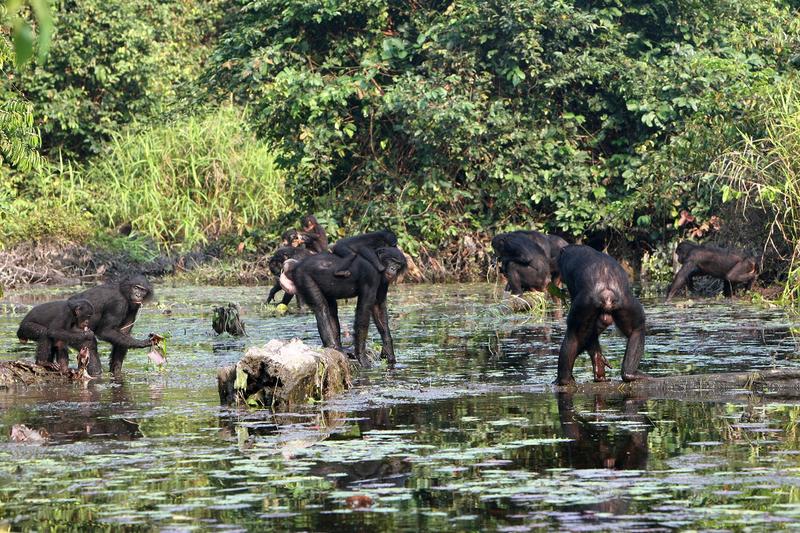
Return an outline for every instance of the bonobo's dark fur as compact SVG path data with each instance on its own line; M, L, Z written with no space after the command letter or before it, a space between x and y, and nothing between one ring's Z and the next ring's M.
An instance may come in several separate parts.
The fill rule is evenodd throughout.
M348 276L350 265L355 259L359 255L365 259L379 272L383 272L384 267L379 260L376 254L376 250L382 247L397 247L397 238L395 234L388 230L381 230L342 239L336 242L332 249L332 253L347 260L340 264L340 269L336 272L336 276Z
M493 239L492 245L498 260L501 266L501 270L506 277L508 282L506 289L515 295L519 295L528 290L544 291L550 280L549 252L538 244L519 232L497 234Z
M306 246L312 241L312 237L295 229L289 229L282 234L281 241L281 247L301 247Z
M692 278L697 275L708 275L722 280L724 293L727 297L733 295L735 283L742 283L749 290L758 275L758 263L757 259L742 252L706 245L699 245L686 240L677 245L676 254L682 266L675 276L667 294L667 300L671 299L675 294L685 286L692 290Z
M90 329L94 331L97 338L113 344L110 358L110 370L115 373L120 371L125 357L129 348L143 348L151 346L152 342L148 339L139 340L132 337L130 333L142 304L150 300L153 296L153 288L147 279L139 274L125 278L120 281L108 283L88 289L71 297L69 300L84 299L90 301L94 308L94 313L90 321Z
M386 357L391 366L396 360L388 320L386 301L389 284L408 268L405 257L399 249L391 247L377 249L376 256L384 270L380 274L366 259L358 255L349 267L351 275L344 279L334 274L342 268L347 259L327 253L313 255L296 264L288 274L304 302L313 308L320 336L324 346L341 350L341 331L338 313L337 299L357 297L354 332L354 355L364 365L368 364L365 353L370 313L383 341L381 355Z
M308 215L302 218L301 223L303 231L307 238L306 247L315 253L328 252L328 241L325 229L321 226L313 215Z
M510 234L516 234L524 236L538 245L547 255L550 267L550 275L551 279L556 285L560 285L560 275L558 269L558 258L562 249L570 244L564 239L556 235L546 234L533 230L515 230Z
M578 354L586 350L591 357L595 381L606 381L605 368L608 364L602 354L598 336L613 322L628 339L622 366L622 379L627 382L648 377L637 370L644 352L645 330L645 317L643 307L632 293L627 275L615 259L590 247L581 245L570 245L562 250L559 260L559 269L570 294L571 305L567 320L567 330L560 349L556 385L567 385L574 382L573 369Z
M89 373L95 375L101 372L100 364L95 336L90 329L90 321L94 311L92 304L85 299L55 301L37 305L26 314L19 326L17 335L21 342L37 341L36 363L43 364L56 362L62 371L66 371L69 363L68 348L71 347L79 350L87 347L89 358L87 369Z
M308 256L312 255L311 251L304 248L286 246L277 249L269 260L269 270L275 277L275 281L273 286L268 293L267 303L271 302L278 291L282 290L279 279L284 263L289 259L301 260ZM285 292L281 302L284 306L289 304L293 296L292 294Z

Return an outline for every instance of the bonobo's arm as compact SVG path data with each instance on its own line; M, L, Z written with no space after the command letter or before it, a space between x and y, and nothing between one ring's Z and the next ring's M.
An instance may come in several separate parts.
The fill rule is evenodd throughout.
M269 292L267 298L266 303L270 303L273 299L276 293L282 290L280 283L278 279L277 278L273 286Z
M668 301L680 290L686 285L690 278L694 273L696 266L693 261L689 261L684 264L675 276L675 277L669 288L666 300Z
M388 283L382 282L378 289L376 301L372 309L372 315L374 323L382 339L382 345L381 356L386 356L388 364L393 365L396 363L396 359L393 345L393 341L389 327L386 300L388 289Z
M53 339L67 342L68 343L76 343L93 340L95 337L94 333L90 330L86 330L86 331L75 328L68 329L60 328L49 328L47 331L47 336Z
M385 270L385 266L381 262L373 248L365 246L362 246L358 251L359 255L366 259L378 272L382 272Z
M109 342L114 345L126 348L143 348L148 347L152 344L150 339L139 340L122 331L130 331L137 315L138 308L134 308L126 313L124 305L116 305L107 309L100 324L98 324L95 334L100 339Z

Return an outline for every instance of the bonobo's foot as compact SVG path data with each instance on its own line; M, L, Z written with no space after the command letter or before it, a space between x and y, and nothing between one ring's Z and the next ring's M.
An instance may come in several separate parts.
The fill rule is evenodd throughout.
M594 378L594 382L607 382L611 379L604 375L599 375L601 376L595 376Z
M653 380L654 378L643 372L637 371L633 373L622 373L622 380L625 382L638 381Z
M357 357L357 359L362 367L363 368L370 368L372 365L371 361L368 356L363 355L359 357Z
M570 376L566 378L557 378L553 383L554 385L559 386L572 386L577 385L573 376Z
M343 271L338 271L334 273L334 276L339 277L347 278L351 275L350 271L345 270Z

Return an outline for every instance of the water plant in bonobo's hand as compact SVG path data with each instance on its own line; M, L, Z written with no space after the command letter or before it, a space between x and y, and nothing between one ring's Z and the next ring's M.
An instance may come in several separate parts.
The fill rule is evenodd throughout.
M170 335L160 336L162 335L153 334L151 338L153 342L151 350L147 355L148 359L153 362L156 369L163 370L167 359L167 340Z

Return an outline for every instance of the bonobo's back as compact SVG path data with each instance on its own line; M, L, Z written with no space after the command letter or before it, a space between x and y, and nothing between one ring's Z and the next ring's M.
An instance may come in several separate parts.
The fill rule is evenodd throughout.
M562 250L558 260L559 271L573 298L579 293L588 290L600 290L604 288L612 288L624 293L630 291L628 276L616 260L610 256L585 245L568 245Z
M360 247L364 246L374 249L382 247L397 247L397 237L391 230L378 230L380 231L370 232L341 239L333 245L332 250L334 251L355 246Z

